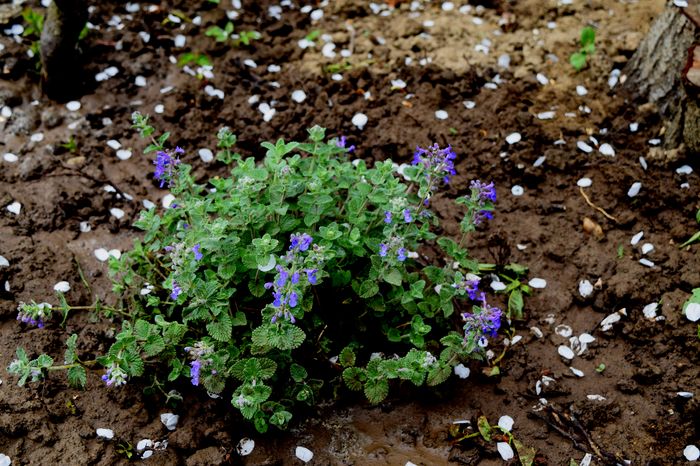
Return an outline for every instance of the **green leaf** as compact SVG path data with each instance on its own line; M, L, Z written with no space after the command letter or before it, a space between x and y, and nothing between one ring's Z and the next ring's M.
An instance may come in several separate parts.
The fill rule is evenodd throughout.
M370 403L375 404L379 403L384 400L387 396L389 391L389 386L388 381L382 378L375 378L368 380L365 384L364 391L365 395Z
M143 347L143 350L148 357L154 356L160 353L165 350L166 345L164 339L159 335L149 335Z
M68 369L67 374L68 381L70 386L76 388L84 388L87 380L86 371L83 366L75 366Z
M434 365L429 371L427 375L427 386L434 386L438 385L442 383L449 378L452 372L452 367L449 365L441 362Z
M595 28L588 26L581 29L581 35L580 40L582 49L595 43Z
M231 318L227 313L223 313L218 316L218 321L210 322L206 327L208 332L211 337L218 341L225 342L231 340L232 328L233 327Z
M477 423L478 429L481 435L485 441L490 442L491 440L491 427L486 417L482 415L478 417Z
M47 368L52 366L53 364L53 358L45 354L41 354L36 360L37 364L38 367L43 368Z
M577 51L570 56L570 63L572 66L576 71L580 71L585 66L586 62L586 55Z
M681 248L682 248L699 241L700 239L700 231L698 231L689 239L685 242L678 247Z
M523 310L524 302L522 293L520 289L514 289L510 294L508 301L508 312L511 319L521 320L523 317Z
M362 368L354 367L348 367L343 372L343 379L346 384L350 390L357 391L363 390L362 389L365 381L367 377L366 370Z
M237 311L232 319L232 325L235 326L245 326L247 323L247 319L245 313L241 312L242 311Z
M346 367L355 366L356 357L354 351L349 347L345 347L340 353L338 360L341 366Z
M73 334L66 340L66 350L64 354L64 364L72 364L76 362L78 358L76 352L77 334Z
M274 413L270 418L270 423L277 426L282 429L286 427L289 422L292 418L292 414L288 411L284 410L279 410Z
M384 280L389 283L396 286L400 286L402 283L402 276L401 272L397 269L396 268L392 268L389 272L384 275Z
M520 441L514 438L513 439L513 444L517 452L520 462L521 466L530 466L534 465L537 450L532 447L527 447Z
M295 382L300 383L308 376L308 374L305 368L295 363L290 366L290 376Z
M370 280L365 280L361 285L358 293L361 298L366 299L371 297L375 295L379 292L379 287L376 281Z

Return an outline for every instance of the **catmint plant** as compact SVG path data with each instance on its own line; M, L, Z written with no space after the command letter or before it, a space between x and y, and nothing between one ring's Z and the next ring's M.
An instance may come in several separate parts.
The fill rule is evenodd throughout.
M307 142L265 142L257 159L233 152L236 138L228 127L219 130L216 161L229 167L230 175L197 183L180 147L168 149L169 132L156 137L146 115L133 114L134 128L150 142L143 152L155 154L153 178L160 189L168 189L176 199L169 209L152 208L142 211L134 226L145 232L130 251L109 260L109 271L121 306L70 306L60 294L59 305L21 304L18 320L40 326L57 311L66 319L75 311L91 310L122 322L109 350L94 360L81 360L77 336L70 337L64 365L55 365L47 354L31 361L23 350L8 369L20 377L20 383L40 380L53 370L66 369L76 386L85 384L85 370L98 370L107 388L116 390L147 375L158 388L184 378L194 390L205 390L210 394L231 393L230 404L263 433L271 425L286 428L297 404L313 404L337 391L340 377L351 390L361 390L373 404L385 399L396 380L435 386L447 379L457 365L484 358L486 341L496 339L503 315L480 288L479 265L463 247L467 235L490 219L496 197L494 184L475 180L466 188L470 192L456 201L464 207L461 241L436 234L440 219L430 210L430 200L455 177L456 154L451 147L430 146L416 149L411 165L398 166L387 159L368 166L364 160L350 160L353 149L344 137L327 139L324 128L312 127ZM422 254L426 246L439 253L433 260Z

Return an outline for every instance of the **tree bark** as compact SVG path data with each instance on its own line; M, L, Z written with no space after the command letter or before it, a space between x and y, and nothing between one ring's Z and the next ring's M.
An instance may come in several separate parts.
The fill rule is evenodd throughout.
M48 8L41 36L41 46L42 81L45 93L51 98L59 100L71 98L79 91L82 76L77 43L81 32L87 21L87 0L54 0Z
M656 105L666 124L665 140L664 144L666 149L675 149L683 143L694 152L700 152L700 125L695 97L688 97L682 78L688 55L688 50L693 44L697 37L696 26L680 8L669 5L653 23L648 33L623 71L627 78L623 86L635 96ZM688 9L698 9L698 2L690 0Z

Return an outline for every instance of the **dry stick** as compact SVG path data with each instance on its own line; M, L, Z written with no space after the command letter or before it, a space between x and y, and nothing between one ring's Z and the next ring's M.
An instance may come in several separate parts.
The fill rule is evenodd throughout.
M579 187L580 192L589 206L590 206L597 210L609 219L614 221L614 222L618 223L617 219L609 214L603 209L599 207L592 203L592 202L588 196L585 192L582 187Z

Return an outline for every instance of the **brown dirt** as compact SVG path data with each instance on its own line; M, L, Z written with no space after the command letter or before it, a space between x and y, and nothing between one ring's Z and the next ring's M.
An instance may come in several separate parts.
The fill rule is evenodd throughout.
M372 407L356 397L329 402L284 433L258 436L235 415L226 399L214 400L185 386L174 387L186 394L185 403L166 408L164 396L141 393L151 382L143 379L116 391L104 387L97 372L90 374L86 392L66 388L63 376L53 375L40 386L19 389L5 371L0 376L0 450L19 464L114 464L125 461L117 447L143 439L168 440L168 447L146 460L152 464L301 464L293 457L296 444L312 449L315 464L396 465L503 464L493 445L476 442L453 445L448 435L452 421L486 415L494 424L502 414L515 418L514 437L537 450L539 464L563 465L596 449L639 464L683 464L682 448L700 438L698 398L682 401L676 391L698 391L698 341L695 328L679 312L691 289L700 287L700 260L694 248L681 250L675 246L692 235L698 202L698 174L677 175L674 168L693 161L684 153L665 154L647 145L662 129L653 111L639 107L609 89L606 81L612 67L621 68L664 3L659 0L637 3L593 1L561 6L555 1L487 2L477 26L468 15L441 12L438 2L413 15L404 1L389 19L374 16L365 1L332 1L320 23L312 25L307 14L285 8L282 22L267 17L268 2L250 4L235 21L237 30L258 29L265 37L248 49L217 46L200 31L214 22L225 23L223 10L205 2L174 2L188 16L202 15L202 28L186 23L187 48L211 54L215 65L212 85L225 92L225 100L203 94L205 84L168 62L176 27L162 24L168 8L128 15L117 2L96 2L89 21L102 28L85 41L87 86L77 114L43 98L24 45L0 36L1 105L13 107L13 117L1 121L0 153L17 153L18 163L0 162L0 252L11 264L0 270L0 366L7 367L17 346L61 357L64 339L73 331L80 335L80 352L86 359L106 349L117 323L95 321L85 314L71 315L64 330L54 321L44 330L20 328L14 318L18 301L53 301L52 286L62 279L70 282L69 302L87 304L91 295L80 283L78 263L97 296L110 301L106 268L92 253L98 247L126 249L138 233L130 227L144 198L158 203L165 194L146 175L153 167L129 125L132 110L152 114L156 127L173 132L172 143L183 146L201 178L217 174L222 168L200 162L196 149L214 146L216 129L227 124L238 134L240 151L259 155L258 142L279 138L300 139L315 122L349 138L363 158L408 161L415 145L450 143L459 155L458 171L451 188L436 204L448 234L457 234L459 215L446 200L464 192L472 178L494 180L499 188L498 214L487 230L472 238L471 252L482 261L526 264L532 277L546 278L547 287L526 300L526 320L514 324L514 332L523 337L500 362L501 377L485 377L475 365L467 381L452 381L436 392L396 388L388 402ZM321 69L331 61L314 51L302 52L295 43L315 27L332 36L339 50L353 43L352 67L338 83ZM575 377L556 350L565 340L553 331L559 323L571 326L576 336L587 331L597 339L571 364L586 375ZM574 74L567 62L581 27L590 22L598 27L597 51L588 69ZM575 143L591 135L615 147L615 158L579 152ZM266 102L276 100L277 115L267 124L248 98L256 93ZM591 177L590 200L618 219L614 223L588 205L575 184L583 176ZM240 459L234 448L242 436L253 436L257 444L252 455ZM626 308L626 316L607 333L597 326L607 314ZM578 432L554 429L555 416L573 416L582 428ZM601 224L605 235L600 241L581 230L584 216ZM116 138L135 155L121 162L105 141ZM639 264L643 242L654 243L654 269ZM176 431L168 432L158 415L169 410L181 415ZM94 83L93 76L113 64L121 73L106 82ZM601 286L585 300L576 291L583 278ZM662 321L644 319L641 308L657 301ZM358 110L369 115L368 126L361 132L349 122ZM108 442L95 438L99 426L114 429L116 439ZM304 89L308 97L302 105L289 99L292 89ZM489 55L473 50L487 35L493 42ZM499 70L496 59L504 52L511 56L510 70ZM640 195L631 200L626 193L635 180L644 183ZM545 375L556 380L538 395L534 386ZM60 148L72 135L79 144L76 154ZM493 91L482 87L499 73L504 82ZM399 77L407 83L406 91L392 91L390 81ZM3 208L17 199L23 206L18 217ZM518 130L523 141L509 147L504 138ZM538 120L535 114L556 108L555 120ZM106 25L115 13L123 18L123 30ZM134 197L133 201L102 189L108 184ZM643 229L645 237L637 247L630 246L630 237ZM512 22L500 36L494 34L502 17ZM525 194L516 198L509 191L514 184L523 186ZM148 88L134 86L137 74L148 78ZM120 221L109 214L114 206L127 212ZM537 71L551 79L545 87L536 82ZM450 113L447 121L434 118L438 108ZM152 40L145 45L137 33L148 30ZM577 83L590 91L584 98L575 94ZM29 135L44 132L44 141L31 143ZM266 66L282 64L282 73L268 73ZM415 63L428 55L434 59L428 67ZM81 221L89 222L93 231L80 233ZM637 160L644 155L650 166L645 172ZM242 62L249 57L259 65L252 70ZM537 338L529 328L540 327L545 337ZM541 168L532 165L542 154L547 157ZM631 134L627 125L638 121L639 131ZM159 116L152 111L159 102L166 110ZM475 109L465 109L463 100L476 101ZM584 430L591 441L574 442ZM588 400L591 394L603 395L604 401ZM164 86L175 86L169 94L159 93ZM607 366L602 374L594 370L601 362ZM545 397L550 408L542 409L539 399ZM367 101L359 90L372 93ZM591 114L578 111L587 104ZM431 39L416 36L430 31Z

